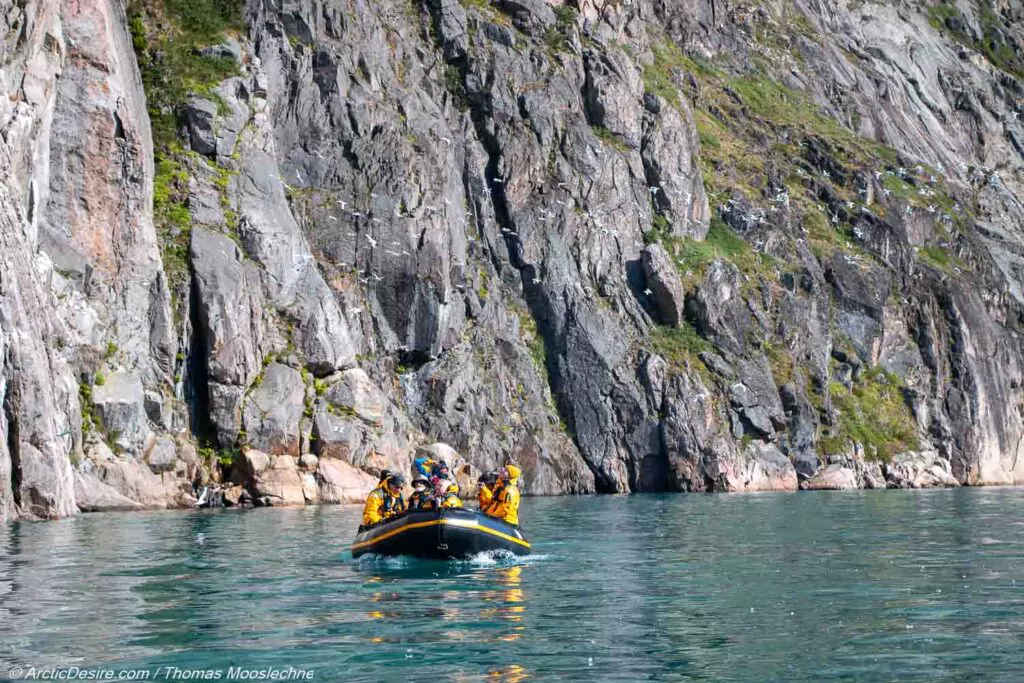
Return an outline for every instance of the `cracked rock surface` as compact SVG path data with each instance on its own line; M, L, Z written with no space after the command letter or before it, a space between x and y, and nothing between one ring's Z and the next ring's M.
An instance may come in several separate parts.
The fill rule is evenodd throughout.
M699 0L594 4L538 0L383 2L357 7L340 0L250 0L220 25L199 30L158 0L142 8L115 0L0 0L0 312L0 520L63 517L81 511L191 506L195 485L221 481L267 505L358 502L382 469L407 471L418 448L445 452L465 480L514 460L529 494L659 491L734 491L1012 484L1024 482L1024 345L1024 16L1019 5L823 3L730 4Z

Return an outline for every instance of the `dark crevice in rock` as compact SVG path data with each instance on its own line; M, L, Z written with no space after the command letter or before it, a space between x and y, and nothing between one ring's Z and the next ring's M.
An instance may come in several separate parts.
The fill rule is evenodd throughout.
M209 333L202 318L199 297L199 286L194 272L189 290L189 315L191 334L187 359L187 374L184 386L184 396L189 408L191 431L199 440L215 438L216 431L210 419L209 400L209 383L207 349L207 338Z
M7 434L7 444L11 462L11 483L15 507L21 507L21 493L22 467L20 449L20 427L18 418L20 399L20 390L16 382L8 382L8 390L4 398L3 405L4 415L8 425ZM4 368L4 375L8 378L12 377L14 369L8 362Z
M115 126L114 136L115 140L119 140L123 141L127 139L123 123L119 115L115 111L113 114Z
M523 262L518 232L509 212L503 181L499 173L502 150L499 142L487 124L492 108L489 101L488 88L484 87L478 92L471 92L467 89L469 104L469 114L478 138L488 156L485 173L497 227L501 231L509 256L509 262L520 274L522 294L544 348L544 373L555 400L555 407L558 414L565 419L571 434L575 434L574 421L571 408L571 402L565 399L556 362L564 353L564 341L558 342L554 322L558 318L552 310L551 294L545 291L542 281L542 273L537 265ZM463 58L451 61L458 70L463 86L467 86L468 59ZM596 475L598 471L586 462Z
M432 360L431 356L427 351L420 349L412 349L405 351L399 351L397 355L399 364L414 372L417 371Z
M35 214L35 182L30 180L28 190L28 195L26 203L26 225L33 225Z

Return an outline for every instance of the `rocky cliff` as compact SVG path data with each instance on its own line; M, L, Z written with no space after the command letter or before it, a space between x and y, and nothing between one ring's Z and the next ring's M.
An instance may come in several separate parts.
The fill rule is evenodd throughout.
M1023 477L1024 164L1024 7L1018 2L724 2L713 0L381 0L136 0L0 0L0 175L0 519L60 517L88 510L190 505L193 482L221 480L270 504L358 500L381 468L407 469L417 448L444 454L466 478L512 458L524 467L527 492L721 491L1020 483Z

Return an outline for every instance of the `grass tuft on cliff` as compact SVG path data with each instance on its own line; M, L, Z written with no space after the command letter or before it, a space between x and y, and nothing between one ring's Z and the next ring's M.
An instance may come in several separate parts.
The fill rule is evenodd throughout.
M863 447L868 460L887 461L900 452L917 449L919 445L915 421L904 398L900 381L898 377L879 368L874 368L863 373L850 389L838 382L830 382L829 389L832 403L839 417L830 434L820 439L820 445L825 454L840 454L846 451L851 441L860 443Z
M1024 47L1017 42L1007 25L1008 21L990 0L979 0L976 4L977 11L975 15L981 34L976 36L971 27L972 23L961 12L956 3L944 0L928 8L929 23L937 30L959 43L984 55L993 66L1024 81Z

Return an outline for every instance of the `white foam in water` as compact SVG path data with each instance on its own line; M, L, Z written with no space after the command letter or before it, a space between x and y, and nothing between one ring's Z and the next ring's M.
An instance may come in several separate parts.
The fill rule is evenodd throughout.
M370 553L361 556L355 560L355 564L361 569L369 569L377 567L394 568L400 568L408 566L412 558L408 556L384 556Z
M468 564L474 566L498 566L500 567L531 564L538 561L542 561L548 558L548 555L536 555L518 556L505 550L484 551L464 560L456 560L456 562Z
M530 564L548 559L550 555L542 554L519 556L504 550L496 550L479 553L466 559L456 560L449 560L454 565L481 568L499 568ZM365 554L354 560L355 567L360 570L387 569L402 569L414 566L420 562L433 562L429 560L420 560L412 556L386 556L375 554Z

